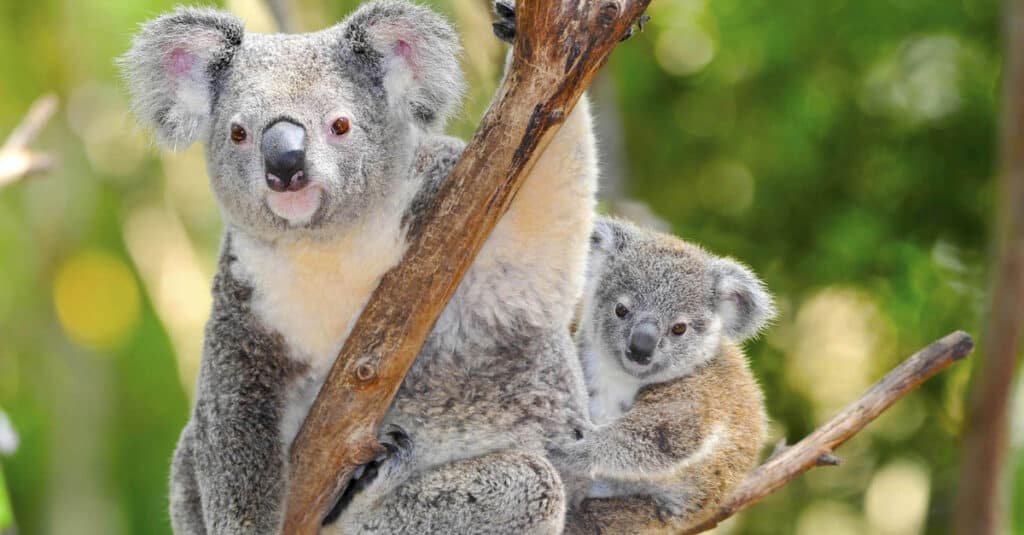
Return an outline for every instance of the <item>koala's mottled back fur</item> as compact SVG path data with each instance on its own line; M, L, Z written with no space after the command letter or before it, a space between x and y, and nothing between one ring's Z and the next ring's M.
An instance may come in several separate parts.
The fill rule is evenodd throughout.
M590 396L591 413L599 427L563 453L574 470L587 474L594 482L585 501L571 513L567 526L570 533L647 533L678 529L698 522L716 509L754 465L764 437L763 396L737 343L757 333L774 314L771 298L751 271L731 260L720 258L681 240L611 219L597 222L588 263L588 279L577 336Z
M367 3L336 26L306 35L247 34L238 18L217 10L182 8L145 24L121 62L137 116L170 149L203 141L210 180L226 223L193 414L180 439L172 467L171 510L175 532L192 534L277 533L280 529L282 496L287 483L286 452L352 325L384 273L402 259L410 233L421 231L420 216L456 163L465 143L439 133L458 104L463 87L456 33L444 19L427 8L396 0ZM370 464L341 500L324 531L391 533L556 533L563 525L566 500L560 470L547 459L547 449L569 443L588 423L582 373L566 326L581 292L596 182L596 160L588 107L580 101L550 143L455 292L388 412L379 438L390 453Z

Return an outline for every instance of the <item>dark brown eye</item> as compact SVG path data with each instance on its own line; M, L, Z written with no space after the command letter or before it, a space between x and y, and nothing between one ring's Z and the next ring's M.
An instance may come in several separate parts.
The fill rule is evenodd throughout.
M340 117L333 122L331 126L332 131L335 135L340 136L348 132L350 127L349 120L344 117Z
M679 336L685 333L687 329L687 325L681 322L673 325L671 331L674 335Z
M245 129L241 126L234 123L231 127L230 136L232 140L236 143L241 143L247 139L247 133Z
M619 318L623 318L627 315L629 311L627 307L620 303L616 305L615 309L615 313Z

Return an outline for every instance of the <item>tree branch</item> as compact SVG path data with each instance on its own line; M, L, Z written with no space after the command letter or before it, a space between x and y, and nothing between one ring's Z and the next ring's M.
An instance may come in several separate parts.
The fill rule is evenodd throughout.
M1007 475L1013 472L1006 467L1009 445L1010 403L1024 324L1024 0L1005 1L1005 72L1000 156L1001 168L997 180L998 219L995 228L989 310L982 344L983 350L973 377L967 408L961 451L960 476L953 528L955 532L988 535L1006 533L1008 516Z
M54 159L48 154L29 151L28 146L45 126L57 109L57 97L51 94L40 98L33 103L20 124L14 129L0 148L0 188L20 179L33 174L49 170L54 164Z
M715 527L722 521L771 494L802 473L817 466L838 464L838 459L832 455L833 451L862 429L893 404L922 383L950 365L966 357L974 348L970 335L958 330L933 343L907 359L869 389L857 400L797 444L782 450L752 472L733 494L731 501L708 520L683 532L687 534L701 533Z
M517 34L511 68L472 140L438 194L423 225L410 232L408 250L401 263L386 274L354 326L292 446L290 454L290 481L285 514L284 533L313 535L356 466L372 460L379 451L375 432L420 348L481 246L508 206L524 178L615 45L645 9L650 0L535 0L517 5Z

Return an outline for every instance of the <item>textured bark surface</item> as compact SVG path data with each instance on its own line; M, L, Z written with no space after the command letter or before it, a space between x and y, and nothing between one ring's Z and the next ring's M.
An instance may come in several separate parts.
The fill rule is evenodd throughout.
M722 521L777 490L802 473L816 466L839 464L832 451L844 443L893 404L922 383L955 362L967 356L973 350L973 341L969 335L958 331L938 340L907 359L870 388L857 400L798 443L779 452L751 473L733 494L731 501L709 520L684 532L688 534L704 532L716 526Z
M616 44L645 9L650 0L534 0L517 5L517 34L511 69L465 152L445 183L423 224L409 237L410 246L401 263L385 275L355 325L292 446L284 532L291 534L314 534L356 466L371 461L378 452L376 430L424 341L481 246L509 205L522 180Z
M987 535L1008 533L1009 475L1013 472L1006 467L1009 439L1010 401L1020 349L1021 330L1024 325L1024 0L1008 0L1005 4L1006 57L1001 138L1001 167L997 182L999 219L996 224L989 314L982 344L982 356L975 371L966 414L961 453L960 475L954 532Z

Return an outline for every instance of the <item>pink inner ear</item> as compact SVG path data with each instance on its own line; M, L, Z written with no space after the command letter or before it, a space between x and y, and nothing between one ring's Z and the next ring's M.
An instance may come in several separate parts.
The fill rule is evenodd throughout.
M190 72L194 64L196 57L181 47L177 47L172 50L168 56L166 64L166 69L171 76L177 77Z
M395 44L394 49L395 54L401 57L408 63L411 65L413 64L412 51L412 47L407 41L399 39Z

